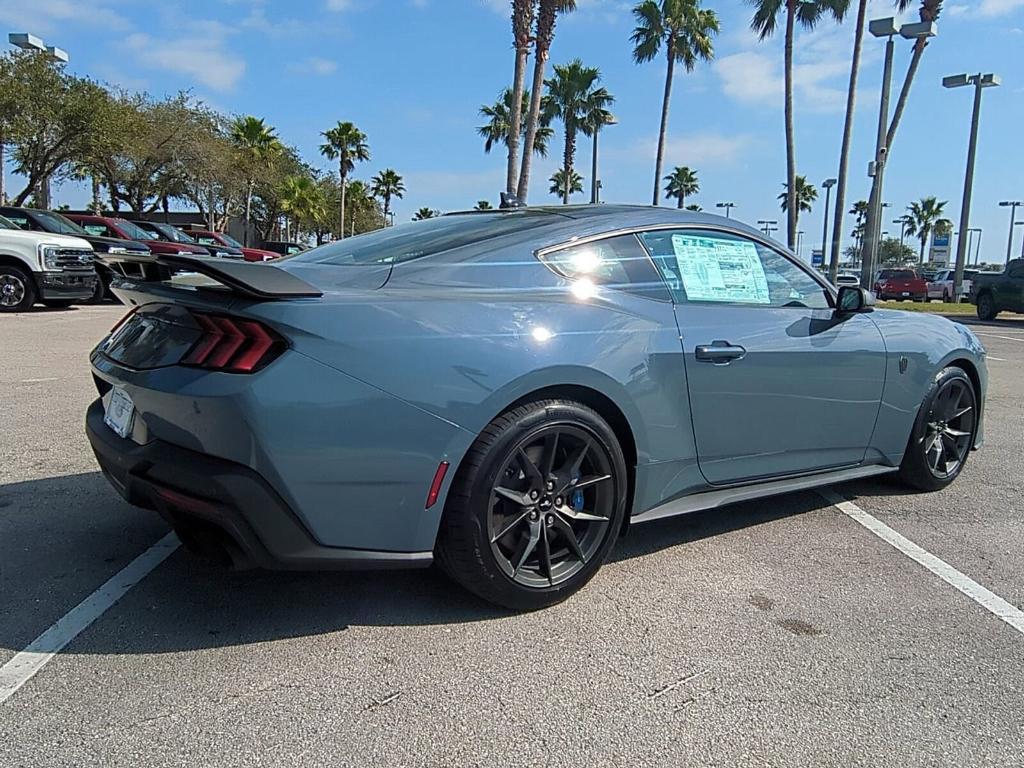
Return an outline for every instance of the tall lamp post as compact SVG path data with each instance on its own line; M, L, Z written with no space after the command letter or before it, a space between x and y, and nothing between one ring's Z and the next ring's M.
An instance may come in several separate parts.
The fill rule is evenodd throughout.
M915 40L934 36L937 32L936 22L926 21L901 25L896 19L889 17L869 21L869 32L877 38L887 37L880 104L875 159L869 164L868 175L873 178L866 222L861 273L861 286L870 289L875 264L879 250L882 225L882 200L885 168L888 158L887 138L889 121L889 100L891 87L894 46L894 36L898 34L905 39Z
M1003 201L999 203L999 207L1010 207L1011 209L1009 232L1007 246L1006 259L1007 263L1012 257L1012 250L1014 234L1014 228L1017 224L1015 216L1017 207L1024 205L1021 201Z
M907 222L905 217L899 217L901 218L892 221L893 224L900 224L900 242L901 248L904 244L905 240L905 236L906 226Z
M69 63L69 55L65 50L52 46L46 46L42 39L30 33L9 33L8 38L10 44L24 51L34 51L47 54L54 62ZM0 203L6 203L5 172L4 144L0 136ZM43 187L42 194L45 203L45 207L49 208L49 178L43 180Z
M771 232L778 231L777 220L758 220L759 227L764 234L770 238Z
M599 177L598 168L598 138L600 131L603 126L599 125L594 126L593 136L592 157L591 196L590 204L598 204L600 201L600 192L602 185ZM618 123L617 118L612 117L603 125L613 125Z
M825 254L828 249L828 223L831 189L837 183L837 179L833 178L828 178L822 182L822 186L826 191L824 210L824 217L822 247L822 265L823 269L825 265ZM838 271L838 260L834 258L828 266L830 279L834 283L837 277Z
M975 248L975 254L973 260L973 264L976 265L980 262L980 255L981 241L983 230L980 228L974 227L976 228L969 228L969 232L973 233L977 233L977 244L974 243L973 238L969 241L969 245ZM968 254L968 261L970 261L970 254Z
M942 79L942 86L950 89L974 85L974 94L972 118L960 219L960 234L957 241L956 266L954 281L954 301L960 302L967 245L964 233L968 230L975 163L982 93L985 88L999 86L1001 82L1000 78L992 73L972 75L964 74L948 76Z
M726 218L730 218L731 208L735 207L735 203L731 202L716 202L716 208L725 209Z

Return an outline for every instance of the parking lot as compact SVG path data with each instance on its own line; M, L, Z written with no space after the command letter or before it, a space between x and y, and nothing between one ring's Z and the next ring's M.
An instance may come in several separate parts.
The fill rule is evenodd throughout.
M590 586L564 604L526 616L504 613L459 590L435 572L292 574L223 571L176 550L0 706L0 766L327 765L434 765L1007 766L1024 764L1024 634L863 526L817 492L806 492L634 527ZM128 507L100 476L82 430L84 409L95 396L87 365L87 351L115 323L123 308L104 306L0 316L7 363L0 372L5 404L0 445L0 667L168 532L156 515ZM1024 513L1021 438L1024 433L1024 318L972 324L991 354L986 444L951 488L932 495L909 494L885 479L838 486L834 492L1017 608L1024 607Z

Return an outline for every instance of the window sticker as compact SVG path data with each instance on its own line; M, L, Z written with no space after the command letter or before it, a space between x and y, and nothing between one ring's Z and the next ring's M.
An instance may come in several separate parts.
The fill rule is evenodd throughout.
M765 272L754 243L740 240L727 240L679 234L673 234L671 240L688 301L703 301L754 304L770 304L770 297Z

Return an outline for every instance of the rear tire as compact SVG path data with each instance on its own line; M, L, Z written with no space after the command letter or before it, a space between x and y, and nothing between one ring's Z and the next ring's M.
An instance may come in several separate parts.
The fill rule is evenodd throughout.
M905 483L922 491L937 491L951 484L962 471L974 442L978 421L978 403L973 384L962 368L951 366L944 369L935 377L920 407L899 471L899 477Z
M7 265L0 265L0 312L19 312L29 310L36 303L36 290L35 283L30 273L20 267Z
M463 587L490 602L516 610L534 610L560 602L584 586L605 561L622 527L629 485L625 460L615 433L603 418L587 406L568 400L543 400L520 406L497 417L482 432L464 458L448 496L436 547L437 561L446 574Z
M977 301L977 315L980 320L987 321L994 320L998 314L998 310L996 310L993 298L990 293L985 293L978 296Z

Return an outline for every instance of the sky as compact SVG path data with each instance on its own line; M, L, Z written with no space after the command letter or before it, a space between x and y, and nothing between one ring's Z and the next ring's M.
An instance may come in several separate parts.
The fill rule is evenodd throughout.
M327 170L334 166L319 155L320 133L340 120L353 121L368 137L372 160L358 165L354 177L366 179L386 167L403 175L407 192L395 205L397 221L408 220L421 205L446 211L470 208L484 197L495 203L506 173L504 148L485 154L475 128L483 123L477 111L511 83L513 66L508 0L89 0L0 0L0 20L11 32L31 32L71 53L70 71L122 88L163 96L185 89L220 111L261 116L311 164ZM985 93L970 226L982 228L981 261L1000 262L1006 253L1010 214L998 201L1024 198L1024 0L958 0L946 3L937 35L925 52L888 165L885 192L887 230L898 236L898 226L890 224L910 201L932 194L947 202L946 214L958 223L970 122L972 89L943 90L943 75L995 71L1004 84ZM720 200L735 202L733 216L755 224L760 219L785 220L777 201L785 176L781 39L759 42L749 28L752 10L747 2L704 0L721 18L713 62L699 64L692 73L676 69L664 173L681 164L697 170L702 190L691 200L712 211ZM606 202L650 203L665 59L637 66L631 58L632 3L619 0L578 0L578 12L559 19L550 62L578 59L601 70L602 83L615 97L617 124L600 135L603 198ZM812 31L797 32L795 108L797 169L815 185L837 173L853 36L853 18L840 25L825 19ZM868 195L867 163L873 157L884 45L866 35L846 204ZM560 165L562 138L559 130L548 157L534 166L530 203L557 202L548 192L547 178ZM823 189L812 213L801 216L805 257L822 242ZM55 203L83 206L89 196L81 186L69 185L55 190ZM910 58L910 42L899 40L896 48L894 95ZM581 137L576 166L590 185L590 142ZM869 18L893 15L893 3L871 0ZM1018 226L1013 252L1020 254L1024 226ZM22 181L8 171L10 189L19 189Z

